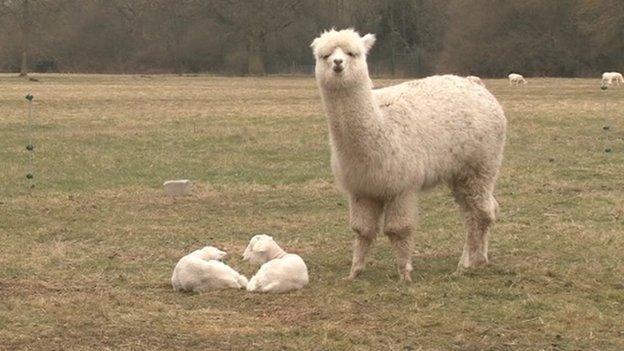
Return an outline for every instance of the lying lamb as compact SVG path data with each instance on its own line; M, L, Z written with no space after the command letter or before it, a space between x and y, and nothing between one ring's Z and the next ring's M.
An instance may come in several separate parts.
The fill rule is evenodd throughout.
M480 78L476 76L470 75L471 76L466 76L466 79L476 84L483 86L485 86L481 79Z
M523 76L519 74L513 73L512 73L508 75L510 85L514 85L527 84L527 82Z
M305 263L301 257L295 254L289 254L279 247L272 237L265 235L256 235L251 240L243 255L243 259L253 264L261 266L257 273L252 277L247 285L247 291L254 291L280 293L303 288L309 281L307 268Z
M172 275L171 282L174 291L184 291L201 292L216 289L230 288L241 289L246 287L247 283L247 278L237 272L219 260L224 259L227 253L211 246L206 246L187 255L181 258L175 267Z

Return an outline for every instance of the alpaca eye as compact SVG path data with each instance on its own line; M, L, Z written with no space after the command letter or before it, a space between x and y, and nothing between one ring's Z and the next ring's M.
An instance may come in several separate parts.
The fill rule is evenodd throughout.
M330 55L324 55L323 54L322 59L328 59Z
M348 52L348 55L351 57L355 57L356 55L352 52Z

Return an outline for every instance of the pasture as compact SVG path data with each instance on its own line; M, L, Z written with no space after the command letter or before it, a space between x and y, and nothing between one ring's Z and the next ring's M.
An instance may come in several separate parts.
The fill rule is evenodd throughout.
M382 234L378 237L369 266L355 282L343 281L350 268L352 234L347 224L347 202L334 185L329 165L328 132L314 78L231 78L196 76L37 75L41 82L30 82L2 74L0 106L0 350L81 350L94 349L179 350L275 349L306 350L623 350L624 342L624 87L600 91L600 79L530 79L527 86L509 87L506 80L484 80L507 112L508 132L505 159L496 193L502 214L491 235L489 267L460 276L453 275L460 256L465 231L447 188L438 188L422 195L414 256L413 284L399 283L389 243ZM241 254L252 234L270 233L283 248L300 254L309 266L311 284L302 291L281 295L265 295L229 290L198 295L173 293L169 281L174 264L185 253L210 243L230 253L228 263L249 277L255 270L241 260ZM24 95L34 94L36 189L27 189L27 102ZM192 196L174 199L163 195L162 181L187 177L195 182ZM605 140L603 110L606 105L610 130ZM400 81L375 80L376 85L389 85Z

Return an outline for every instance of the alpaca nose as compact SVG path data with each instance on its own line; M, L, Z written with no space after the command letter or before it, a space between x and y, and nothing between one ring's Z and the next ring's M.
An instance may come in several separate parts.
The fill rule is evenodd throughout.
M334 59L333 62L337 65L338 65L342 64L343 60L341 59Z

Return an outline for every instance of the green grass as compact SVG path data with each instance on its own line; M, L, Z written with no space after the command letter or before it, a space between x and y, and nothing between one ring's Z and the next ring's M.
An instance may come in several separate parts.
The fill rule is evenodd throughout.
M504 80L485 81L504 107L509 121L504 166L497 190L502 215L491 236L491 266L459 277L453 276L463 243L464 230L448 190L442 187L423 195L414 258L413 284L399 284L388 240L380 236L367 269L355 283L341 280L349 272L351 239L345 199L335 188L330 170L326 122L312 78L239 78L155 76L42 75L36 84L3 74L0 109L0 349L146 349L439 350L624 350L624 87L600 91L598 79L531 79L527 86L510 88ZM251 235L270 232L283 247L305 257L312 281L303 291L281 295L265 295L223 290L200 295L172 293L169 280L173 266L183 254L208 243L230 251L229 263L250 277L254 270L239 258ZM27 105L24 96L30 92L35 96L36 189L27 190ZM160 188L164 179L189 178L195 182L192 197L168 199ZM606 102L611 129L608 144L614 152L605 153L603 106ZM381 80L379 86L399 81Z

